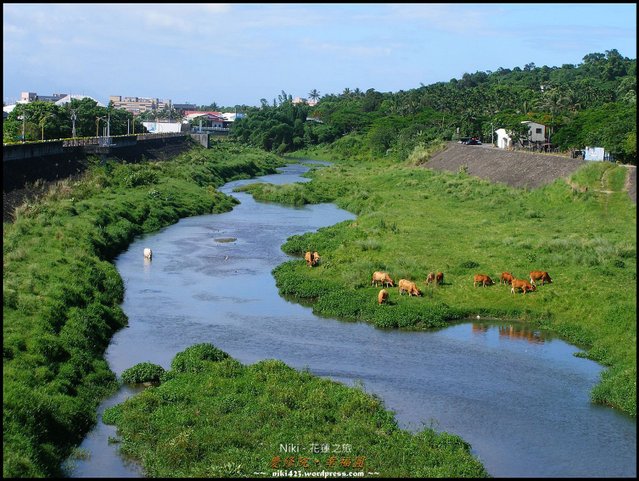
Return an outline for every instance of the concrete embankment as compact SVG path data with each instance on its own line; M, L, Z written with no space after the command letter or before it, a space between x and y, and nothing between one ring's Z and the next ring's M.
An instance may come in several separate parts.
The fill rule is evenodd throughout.
M517 151L508 151L485 145L479 146L449 143L446 149L434 155L424 166L436 170L442 170L456 172L463 168L471 175L487 180L506 184L513 187L531 189L538 188L553 182L559 178L567 178L588 162L581 159L574 159L569 157L558 155ZM625 165L629 172L625 188L631 200L636 204L636 166Z
M7 145L3 149L3 222L11 222L15 208L28 200L36 198L46 192L51 184L63 179L73 178L82 174L88 165L88 158L92 155L119 159L128 162L138 162L143 159L150 160L167 160L192 148L194 144L190 137L184 136L149 138L133 138L127 143L128 138L114 138L115 146L104 149L104 154L99 153L100 149L97 145L79 146L63 146L63 141Z
M551 183L556 179L569 176L586 162L581 159L574 159L564 156L536 153L508 151L489 146L480 146L449 143L447 149L433 156L424 166L436 170L443 170L457 172L462 168L467 168L468 174L495 182L504 183L513 187L522 188L536 188Z

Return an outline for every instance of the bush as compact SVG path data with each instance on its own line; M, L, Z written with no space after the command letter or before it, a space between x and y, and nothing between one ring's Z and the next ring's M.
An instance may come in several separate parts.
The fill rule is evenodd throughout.
M204 361L218 362L229 357L228 354L209 343L202 343L190 347L176 355L171 363L171 367L174 371L181 372L199 372L203 370L205 366Z
M148 362L143 362L137 364L134 366L125 370L122 374L122 381L131 384L136 384L146 382L160 382L161 377L165 371L161 366Z

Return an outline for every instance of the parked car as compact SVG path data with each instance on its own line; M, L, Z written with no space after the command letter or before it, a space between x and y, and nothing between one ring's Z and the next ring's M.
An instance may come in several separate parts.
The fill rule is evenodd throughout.
M482 145L482 142L477 139L471 139L466 142L466 145Z

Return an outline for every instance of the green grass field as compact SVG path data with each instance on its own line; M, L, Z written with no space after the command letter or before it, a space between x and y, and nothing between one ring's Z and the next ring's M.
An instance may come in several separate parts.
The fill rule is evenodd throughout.
M440 173L413 164L381 160L354 161L331 159L329 151L319 151L308 156L336 162L332 167L313 171L313 182L281 187L255 184L247 188L259 199L298 203L302 200L330 201L358 215L357 219L289 239L282 249L289 254L302 256L306 250L317 250L323 258L319 266L309 270L302 259L278 266L274 271L280 293L311 301L318 314L374 323L379 326L415 329L445 326L449 320L480 317L519 319L536 327L548 329L588 352L587 356L608 368L592 393L592 401L614 407L630 415L636 416L636 207L622 190L625 179L625 168L607 163L592 163L576 173L569 183L561 180L533 191L515 189L474 178L464 173ZM400 278L413 279L424 292L423 298L399 296L397 289L390 289L390 305L377 306L378 289L370 285L373 271L388 271L396 283ZM554 282L539 287L534 293L512 295L508 286L498 284L503 270L525 279L531 270L546 270ZM445 283L441 287L426 286L424 282L430 271L443 271ZM497 284L488 288L473 287L474 273L488 274Z
M220 144L209 150L196 148L170 161L134 164L108 163L91 167L82 181L61 181L43 198L21 206L17 211L15 222L3 224L3 473L5 477L48 477L61 475L60 465L95 422L98 403L117 388L117 381L102 356L114 332L126 325L127 320L120 307L125 287L111 260L139 234L155 231L186 216L227 211L235 205L235 200L218 192L213 188L230 180L274 172L282 160L260 151Z
M280 187L257 184L246 188L259 199L288 203L331 202L356 214L358 219L290 238L282 249L301 258L276 267L274 274L281 293L311 302L318 314L372 323L383 328L421 329L446 326L451 320L477 317L517 319L552 331L586 350L589 357L608 367L592 394L592 400L636 417L636 207L621 190L625 180L621 167L596 163L575 174L569 184L561 180L536 191L522 191L472 178L465 174L437 173L411 163L360 158L356 161L336 161L334 166L313 171L311 183ZM256 150L221 142L208 151L198 148L167 162L95 165L81 181L62 181L44 198L20 207L14 223L3 225L3 473L5 477L51 477L61 475L61 464L94 423L99 402L117 388L117 381L102 357L112 335L128 322L120 307L125 288L111 260L139 234L154 231L187 216L232 209L234 201L214 188L230 180L271 172L283 160ZM152 474L169 476L169 465L185 475L228 476L268 469L280 443L320 442L333 434L365 452L371 467L390 476L478 476L486 474L468 454L468 446L458 437L426 431L415 436L399 431L381 403L363 393L295 371L274 360L247 367L225 358L192 372L179 367L166 374L149 365L132 372L132 379L151 372L165 381L131 400L131 407L109 416L141 444L126 447ZM473 288L473 273L485 273L497 280L503 270L523 279L534 268L548 271L554 281L532 293L512 295L507 286ZM369 284L374 270L387 270L396 281L401 277L417 281L425 297L407 298L391 288L389 305L377 306L377 289ZM223 456L200 450L198 441L216 431L225 445ZM302 257L306 250L317 250L323 257L318 267L309 270ZM435 288L423 285L429 271L444 271L444 284ZM316 420L334 419L328 432L310 429ZM199 416L204 408L217 425L206 424ZM286 417L280 430L269 435L269 428ZM318 150L316 157L330 161L330 153ZM415 465L407 464L407 454L415 454ZM237 431L243 422L252 430Z
M441 478L486 477L487 473L479 461L470 454L470 446L459 437L426 428L415 434L399 429L392 413L386 410L378 398L360 389L317 377L305 371L297 371L276 360L264 360L246 367L209 344L199 344L175 355L170 371L163 374L161 383L105 411L104 422L117 425L123 454L141 461L147 477L273 477L272 473L279 471L302 473L327 471L335 475L362 472L368 477L437 477Z

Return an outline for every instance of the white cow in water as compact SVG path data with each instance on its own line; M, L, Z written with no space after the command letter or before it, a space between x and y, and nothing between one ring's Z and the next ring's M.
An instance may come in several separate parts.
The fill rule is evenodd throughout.
M151 260L152 258L152 250L149 248L144 248L144 258L147 259Z

